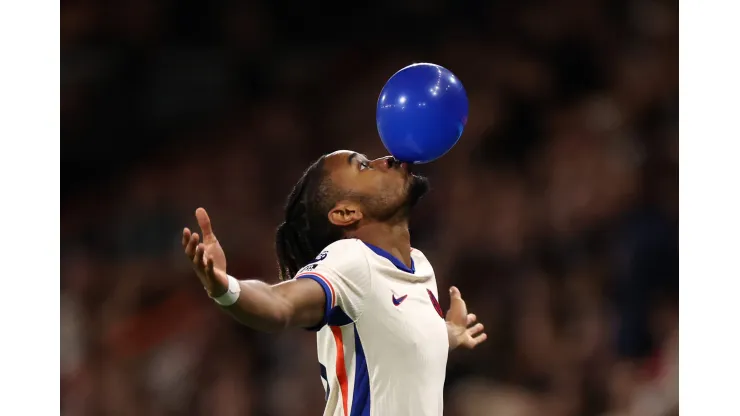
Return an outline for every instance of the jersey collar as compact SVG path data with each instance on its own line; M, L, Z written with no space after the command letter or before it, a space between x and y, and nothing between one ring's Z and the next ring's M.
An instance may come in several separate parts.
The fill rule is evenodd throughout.
M362 242L376 254L387 259L398 269L408 273L415 274L415 267L413 259L411 259L411 268L407 267L404 263L394 256L388 252L378 247L368 243Z

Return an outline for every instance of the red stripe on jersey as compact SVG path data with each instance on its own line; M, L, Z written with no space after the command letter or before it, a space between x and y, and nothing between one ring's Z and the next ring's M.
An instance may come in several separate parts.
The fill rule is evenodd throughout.
M295 278L298 278L299 276L310 275L316 276L322 279L328 286L331 292L331 305L332 309L336 304L336 298L335 291L332 284L331 283L327 278L322 275L318 273L312 272L308 272L304 273L299 274L301 275L296 275ZM327 313L329 312L328 310Z
M312 273L321 278L326 282L330 289L332 293L332 304L331 302L332 307L336 306L336 296L335 291L332 284L331 283L327 278L322 275L318 273Z
M336 354L336 369L338 381L339 382L342 396L343 411L345 416L348 414L348 383L344 355L344 349L341 328L337 326L330 326L331 330L333 334L337 349Z

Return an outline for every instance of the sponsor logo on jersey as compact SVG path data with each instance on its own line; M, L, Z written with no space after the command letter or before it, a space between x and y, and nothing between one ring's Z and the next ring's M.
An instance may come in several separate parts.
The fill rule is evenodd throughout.
M395 306L399 306L407 297L409 295L405 295L398 298L397 298L394 293L392 296L392 301Z

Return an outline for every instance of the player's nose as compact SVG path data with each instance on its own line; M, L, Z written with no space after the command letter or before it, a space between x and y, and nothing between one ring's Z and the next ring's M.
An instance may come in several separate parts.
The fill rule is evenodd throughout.
M377 170L386 171L390 169L396 168L400 166L400 163L392 156L381 157L370 162L371 167Z

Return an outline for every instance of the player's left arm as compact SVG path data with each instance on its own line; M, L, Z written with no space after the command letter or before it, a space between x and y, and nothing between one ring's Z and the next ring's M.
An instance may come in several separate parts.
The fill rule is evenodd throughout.
M472 349L483 342L487 339L487 335L482 332L484 328L482 323L475 323L477 319L476 315L468 313L465 301L462 298L459 290L454 286L450 288L450 308L447 313L446 320L449 344L450 350L460 347Z

